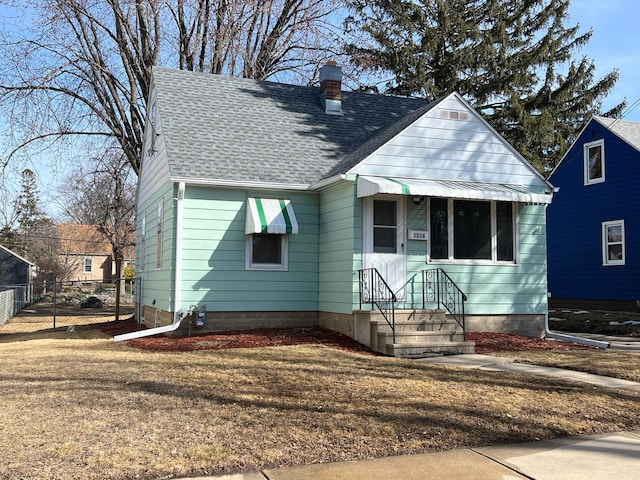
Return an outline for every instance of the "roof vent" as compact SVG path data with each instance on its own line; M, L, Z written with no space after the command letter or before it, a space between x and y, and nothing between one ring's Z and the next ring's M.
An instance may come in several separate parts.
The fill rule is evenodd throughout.
M341 67L337 65L335 61L328 61L327 64L320 68L319 72L321 100L325 109L325 113L329 115L343 115L341 107L341 95L342 73Z

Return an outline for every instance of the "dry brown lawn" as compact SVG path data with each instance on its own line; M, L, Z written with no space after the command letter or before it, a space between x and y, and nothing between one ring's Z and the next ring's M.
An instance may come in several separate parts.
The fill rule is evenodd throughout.
M143 350L116 343L96 329L80 329L74 332L46 332L18 335L0 335L0 479L156 479L255 470L269 466L303 464L421 452L640 428L640 394L546 378L505 373L460 370L421 362L359 354L319 345L304 345L181 352ZM607 353L594 350L585 352L591 360Z

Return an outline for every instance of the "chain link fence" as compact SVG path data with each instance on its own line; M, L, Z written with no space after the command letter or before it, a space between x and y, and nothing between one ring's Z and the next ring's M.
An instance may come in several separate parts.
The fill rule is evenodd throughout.
M29 333L41 331L53 331L97 328L97 324L111 322L116 319L116 281L109 282L76 280L72 281L7 286L0 289L0 336L4 334ZM135 289L136 281L121 279L120 284L120 302L118 316L120 320L128 318L134 314Z

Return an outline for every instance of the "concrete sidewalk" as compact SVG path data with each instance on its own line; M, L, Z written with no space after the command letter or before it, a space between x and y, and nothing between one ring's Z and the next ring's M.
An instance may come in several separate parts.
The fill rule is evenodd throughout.
M443 480L514 480L519 479L542 480L600 480L604 479L635 480L640 477L640 432L619 433L576 438L567 438L502 446L455 450L436 453L398 456L368 460L266 469L262 472L244 473L210 477L202 477L198 480L373 480L377 479L418 480L434 479Z
M470 354L457 355L434 357L416 360L423 362L428 362L463 368L493 371L506 371L537 375L542 375L611 388L615 388L640 392L640 383L622 379L557 368L534 365L515 363L513 359L505 357L496 357L488 355Z

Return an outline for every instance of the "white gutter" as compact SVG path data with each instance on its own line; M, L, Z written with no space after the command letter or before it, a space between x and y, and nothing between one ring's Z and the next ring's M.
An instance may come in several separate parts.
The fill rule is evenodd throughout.
M267 189L286 190L305 191L309 190L310 185L306 183L301 183L297 184L291 183L264 182L256 181L236 181L221 179L198 178L176 177L172 177L171 181L197 186L207 186L230 187L252 189Z
M181 304L181 288L182 266L182 242L183 220L184 216L183 209L183 204L185 188L185 182L178 182L178 194L176 200L176 231L175 235L176 241L175 255L174 300L174 310L175 310L173 322L169 325L113 336L115 342L127 340L175 331L179 326L185 314L183 310L178 306Z
M348 180L347 174L339 174L332 177L330 177L315 183L310 186L311 190L315 190L323 188L337 182L342 181Z

